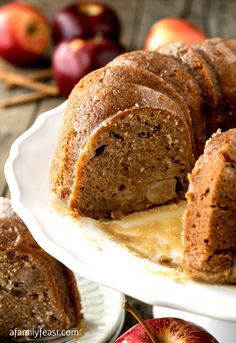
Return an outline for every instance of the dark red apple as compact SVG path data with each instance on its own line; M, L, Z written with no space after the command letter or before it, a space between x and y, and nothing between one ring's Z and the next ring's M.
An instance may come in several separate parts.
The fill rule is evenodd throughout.
M27 4L16 2L0 7L0 56L9 62L15 65L24 66L35 63L44 58L45 54L47 51L50 41L50 26L43 14L36 8Z
M160 318L147 320L145 322L150 329L153 334L156 343L219 343L216 339L201 327L194 324L181 319L175 318ZM114 343L150 343L152 342L150 338L141 325L142 324L137 324L117 339Z
M131 328L116 340L115 343L219 343L216 339L201 327L190 322L177 318L160 318L152 319L144 321L140 315L136 311L129 303L126 299L123 307L135 317L139 323Z
M100 39L85 40L79 39L72 39L74 40L61 42L55 50L53 55L52 62L54 77L61 93L64 97L68 96L75 85L83 76L96 69L102 67L118 55L124 52L124 49L117 43L108 40Z
M58 12L54 19L52 24L53 36L56 43L57 43L63 40L69 40L75 38L82 38L84 39L93 38L99 35L101 37L109 39L118 41L120 34L120 23L118 18L115 12L108 5L96 2L90 1L85 2L80 1L70 6L65 8Z
M165 18L156 22L151 28L146 37L144 45L144 50L155 50L162 45L168 43L175 41L180 41L190 45L193 44L199 43L203 41L207 38L205 34L198 28L194 26L190 23L180 18Z

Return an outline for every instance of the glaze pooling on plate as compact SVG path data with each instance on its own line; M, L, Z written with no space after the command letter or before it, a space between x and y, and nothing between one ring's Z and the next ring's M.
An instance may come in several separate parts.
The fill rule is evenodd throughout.
M186 206L186 202L182 201L131 214L119 220L100 221L89 218L80 217L74 218L68 214L67 209L66 202L53 194L50 198L50 205L55 214L61 216L61 221L70 222L70 225L78 225L80 228L85 219L96 230L100 230L106 235L123 246L127 248L133 253L140 257L147 258L152 262L164 264L164 260L167 266L181 269L182 252L181 240L183 217Z
M47 252L59 260L76 273L82 275L83 277L116 289L149 304L171 307L226 320L236 321L236 286L215 286L194 282L184 278L174 277L169 277L167 273L170 269L143 258L135 256L99 230L95 230L85 218L81 227L69 225L61 227L61 217L57 215L50 209L49 200L51 194L48 175L49 163L56 145L58 129L65 109L66 103L40 116L31 128L16 140L11 149L9 158L6 164L5 173L12 197L12 204L13 208L26 224L39 245Z

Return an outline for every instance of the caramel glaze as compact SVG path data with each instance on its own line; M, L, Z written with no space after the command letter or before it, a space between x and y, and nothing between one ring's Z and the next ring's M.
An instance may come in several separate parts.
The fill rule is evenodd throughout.
M91 221L95 227L103 231L104 233L123 246L127 248L133 253L138 256L169 267L176 268L181 266L182 252L181 239L183 215L186 208L186 201L181 201L179 202L161 206L145 211L137 212L127 216L119 220L101 221L96 221L91 219ZM52 195L51 205L54 211L60 215L67 215L66 204L60 199Z
M186 205L184 201L181 202L157 207L150 210L138 212L127 216L120 220L105 222L102 223L102 230L109 235L115 240L129 249L139 256L150 259L152 261L167 265L173 261L179 265L182 255L181 240L182 224L182 220Z

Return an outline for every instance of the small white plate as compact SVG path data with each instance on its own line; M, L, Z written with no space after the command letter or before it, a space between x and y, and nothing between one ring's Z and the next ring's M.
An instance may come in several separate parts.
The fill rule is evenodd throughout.
M125 299L124 295L121 293L78 276L76 276L78 287L80 292L85 321L85 332L78 340L79 343L100 343L110 342L111 338L118 335L122 327L124 320L124 312L122 305Z
M50 191L48 176L49 162L52 157L57 140L58 128L65 110L66 102L60 106L40 116L31 128L15 141L11 149L9 158L5 167L5 174L11 192L12 206L29 228L35 239L42 248L67 266L76 273L86 278L116 289L149 304L171 307L225 320L236 321L236 286L227 286L209 285L188 280L178 280L168 275L167 268L161 267L146 259L142 259L134 256L100 231L89 226L89 222L84 221L84 227L80 228L61 221L61 217L53 213L49 205Z

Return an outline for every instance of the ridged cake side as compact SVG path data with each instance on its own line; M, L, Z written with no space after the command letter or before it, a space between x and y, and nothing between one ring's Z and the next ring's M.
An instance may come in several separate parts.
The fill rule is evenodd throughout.
M190 182L187 196L188 204L184 222L184 258L183 265L185 272L194 279L217 283L230 282L236 282L235 262L236 248L236 140L236 129L232 129L224 133L218 132L207 142L204 153L198 160L189 178Z

